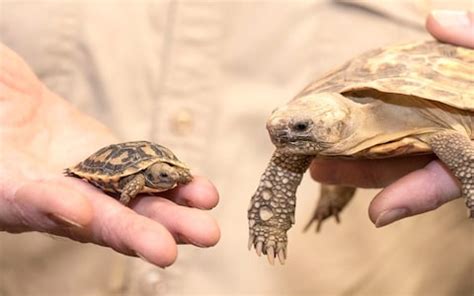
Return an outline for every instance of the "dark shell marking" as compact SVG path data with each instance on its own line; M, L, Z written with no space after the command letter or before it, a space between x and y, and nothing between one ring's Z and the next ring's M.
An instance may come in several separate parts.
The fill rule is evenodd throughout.
M386 104L372 104L373 108L359 109L366 112L371 118L368 123L377 122L373 119L384 120L383 115L401 114L400 121L396 118L391 123L400 124L400 130L394 129L402 138L369 142L367 150L362 150L361 158L393 157L410 153L424 153L431 150L445 164L461 183L462 193L467 199L470 217L474 219L474 148L472 140L474 127L469 112L474 111L474 50L431 41L394 46L371 51L348 62L329 74L311 84L296 96L290 107L284 106L281 113L277 114L287 126L294 115L300 113L306 115L314 109L308 108L307 102L313 103L320 98L319 94L327 92L343 100L344 96L361 104L377 103L378 99ZM261 178L248 210L249 232L249 249L254 247L258 255L265 254L272 265L277 257L283 265L287 254L287 232L295 222L296 192L302 177L312 160L322 149L315 149L323 140L315 137L309 145L302 135L293 145L289 154L284 148L278 147ZM312 221L320 222L332 215L337 216L354 194L356 188L336 186L330 189L323 184L321 198ZM435 131L428 131L419 137L411 131L425 125L423 117L413 121L405 121L404 105L411 110L418 110L421 115L431 119L436 124L425 123ZM377 132L357 135L357 131L347 138L353 141L374 140L373 135L391 133L391 126L384 123ZM343 158L347 156L345 149L342 145L332 156ZM472 135L470 140L462 131L456 131L457 123L463 121L460 126L466 127L467 133ZM368 118L355 116L345 121L363 121ZM324 127L324 123L310 117L317 127ZM437 120L446 121L438 125ZM416 112L406 112L417 116ZM394 100L398 104L389 104ZM272 116L270 125L274 124ZM300 140L304 145L298 146ZM349 144L346 148L353 149ZM328 129L327 134L333 134ZM436 118L440 113L440 119Z
M107 177L118 178L132 174L144 169L157 161L161 161L173 164L179 166L184 166L174 154L166 147L153 143L145 141L136 141L110 145L101 149L74 167L65 171L66 175L74 175L87 178L93 183L97 184L99 187L106 188L102 179L106 179Z
M315 92L332 92L343 93L356 90L372 88L383 92L404 94L443 103L459 109L474 110L474 93L471 88L474 81L474 50L454 46L433 41L429 41L389 47L384 49L378 49L370 51L346 63L304 89L297 97L303 96Z

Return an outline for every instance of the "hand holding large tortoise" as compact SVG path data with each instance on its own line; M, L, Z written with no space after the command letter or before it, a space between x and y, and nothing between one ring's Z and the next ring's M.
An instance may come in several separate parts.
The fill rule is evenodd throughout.
M252 198L248 212L250 234L249 247L254 246L258 254L265 253L272 264L276 256L283 263L286 257L287 232L294 222L294 213L296 201L295 193L303 175L314 158L335 158L374 159L433 153L450 169L460 182L470 217L474 217L474 110L474 50L431 41L400 45L371 51L356 58L319 80L311 84L290 102L274 111L266 124L271 138L277 149L262 177L256 192ZM323 187L321 199L313 220L319 223L332 215L337 215L352 197L355 191L353 187Z

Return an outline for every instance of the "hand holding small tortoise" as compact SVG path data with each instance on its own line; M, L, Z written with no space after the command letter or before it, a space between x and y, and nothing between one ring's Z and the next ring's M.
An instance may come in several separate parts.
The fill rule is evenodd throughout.
M220 234L216 222L204 211L215 206L218 201L217 191L211 183L204 178L195 176L191 183L156 196L146 196L135 200L127 207L90 185L78 179L63 177L63 169L81 161L100 148L117 141L113 134L100 123L82 114L67 102L51 92L39 81L21 58L9 49L0 45L0 141L1 145L0 162L0 230L15 233L31 231L43 232L68 237L79 242L92 243L112 248L121 253L133 256L140 256L157 266L166 266L173 263L177 255L177 243L188 243L203 247L213 246L218 241Z
M1 45L0 50L0 141L1 145L0 162L0 230L14 233L30 231L44 232L67 237L80 242L88 242L110 247L121 253L133 256L138 255L158 266L167 266L176 259L176 243L189 243L203 247L215 245L219 238L219 230L214 220L204 211L217 205L218 195L213 185L203 177L197 177L189 184L162 194L158 197L143 197L131 203L131 208L125 207L102 192L79 180L62 176L60 172L66 167L83 159L99 148L118 141L111 132L98 122L80 113L65 101L48 90L38 80L21 58ZM420 213L459 196L460 186L446 167L428 157L421 157L414 160L384 163L384 161L364 162L322 161L314 162L311 168L312 176L319 181L350 184L362 187L378 187L387 185L409 172L421 168L387 187L372 204L370 212L374 222L382 212L402 206L410 209L410 214ZM469 14L470 22L466 30L457 25L448 30L432 16L428 20L427 29L440 40L474 48L472 33L472 14ZM432 180L436 174L436 184L444 184L427 193L417 194L417 190ZM388 164L392 169L387 175L379 174L382 170ZM359 171L357 176L343 174L348 170ZM412 189L408 197L403 194L403 187Z

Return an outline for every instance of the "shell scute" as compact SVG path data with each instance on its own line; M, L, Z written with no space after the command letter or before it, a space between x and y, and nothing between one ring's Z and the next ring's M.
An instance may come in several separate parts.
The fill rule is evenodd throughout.
M186 168L186 166L167 148L158 144L145 141L136 141L117 144L113 144L102 148L72 168L66 169L65 175L73 175L90 180L91 182L95 183L102 188L108 188L103 183L116 183L121 178L138 172L157 162L164 162L172 164L176 166ZM115 186L109 186L111 189Z
M433 41L397 45L370 51L351 60L322 78L305 88L299 96L314 92L335 92L342 93L366 89L374 89L381 92L401 94L439 102L460 109L474 111L474 50Z

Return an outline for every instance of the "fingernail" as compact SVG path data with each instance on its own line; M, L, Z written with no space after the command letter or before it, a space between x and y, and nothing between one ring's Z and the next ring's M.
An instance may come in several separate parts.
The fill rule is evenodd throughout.
M409 212L407 209L403 208L399 208L399 209L388 210L384 211L380 214L376 220L375 225L378 228L389 224L408 216Z
M441 26L446 27L466 27L471 25L471 21L466 11L452 10L436 10L431 13L434 18Z
M158 266L156 263L153 263L140 253L135 251L136 256L143 260L145 262L153 265ZM161 269L165 269L169 266L159 266Z
M47 214L48 218L53 221L53 222L62 226L68 227L72 227L83 228L83 225L80 224L75 221L74 221L59 214L52 213L48 213L50 214Z
M142 254L138 252L135 252L136 255L141 259L146 262L151 264L151 262L147 259Z
M177 237L178 242L180 242L186 244L190 244L194 245L198 247L205 248L209 247L204 245L203 245L192 240L180 234L178 234Z
M195 246L202 248L208 248L209 246L204 245L200 243L194 242L196 241L188 240L189 242L190 243Z

